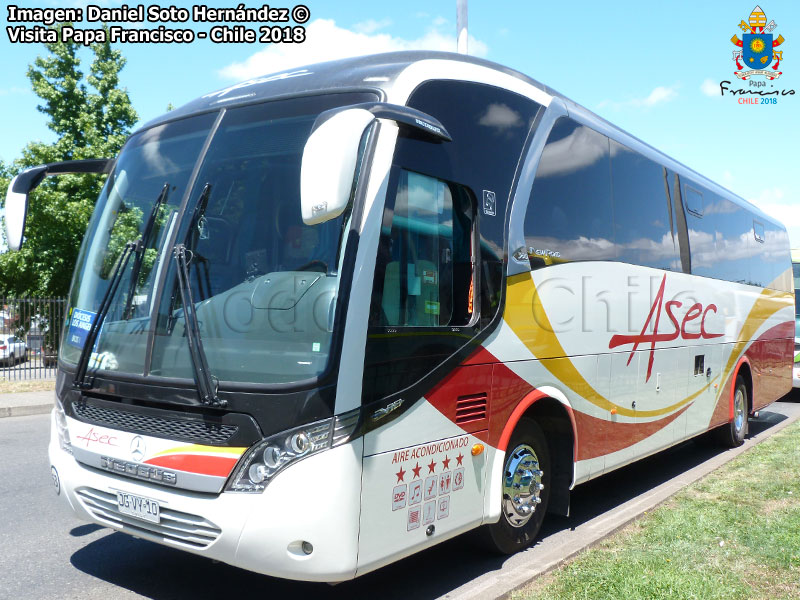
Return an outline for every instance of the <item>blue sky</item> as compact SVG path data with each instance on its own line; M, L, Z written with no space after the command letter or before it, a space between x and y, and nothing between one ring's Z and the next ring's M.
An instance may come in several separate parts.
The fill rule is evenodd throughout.
M797 95L780 97L776 105L739 105L735 96L719 97L718 82L728 79L734 88L748 85L735 79L731 35L743 36L736 24L747 19L758 1L673 1L660 3L620 0L612 4L586 0L557 2L521 1L492 2L471 0L469 8L470 53L513 67L551 86L661 150L748 199L786 223L795 247L800 247L800 167L797 146L800 135L800 3L795 0L758 0L768 19L778 23L774 33L784 35L782 76L772 84L778 89L797 89ZM119 45L129 62L121 75L143 123L162 113L170 102L177 106L207 92L246 78L302 64L348 55L407 48L455 49L455 0L409 0L399 3L380 3L365 0L305 1L312 14L307 26L307 42L298 45L218 44L200 40L188 45ZM2 10L0 105L0 160L14 160L28 140L52 140L25 74L27 66L43 49L42 45L11 45L5 32L8 13ZM85 6L88 2L23 1L18 4L27 7ZM99 0L93 3L114 8L122 3L116 0ZM236 6L237 2L210 1L212 7ZM172 0L161 4L190 7L192 3ZM244 0L247 7L260 7L261 1ZM293 7L290 3L270 2L271 7ZM208 30L212 25L195 23L192 28Z

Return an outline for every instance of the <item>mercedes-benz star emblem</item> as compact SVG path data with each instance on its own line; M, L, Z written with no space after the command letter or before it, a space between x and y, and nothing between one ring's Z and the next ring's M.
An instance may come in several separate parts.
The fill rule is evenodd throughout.
M140 436L135 436L132 440L130 446L131 456L135 461L140 462L144 458L146 450L146 445L144 439Z

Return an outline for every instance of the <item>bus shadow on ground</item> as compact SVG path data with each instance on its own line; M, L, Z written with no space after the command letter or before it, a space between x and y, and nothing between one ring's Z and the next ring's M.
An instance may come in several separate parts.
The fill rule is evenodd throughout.
M160 600L208 598L224 598L243 593L282 598L308 594L316 599L352 599L381 597L401 600L438 598L480 576L500 569L508 558L490 554L476 545L469 534L440 544L352 581L332 586L316 583L294 582L260 575L123 534L114 532L90 543L72 555L71 564L82 572L145 597ZM540 538L545 538L574 528L660 485L719 454L722 449L689 441L577 487L572 493L570 517L547 516ZM757 436L784 420L787 416L763 410L759 419L750 421L750 437Z

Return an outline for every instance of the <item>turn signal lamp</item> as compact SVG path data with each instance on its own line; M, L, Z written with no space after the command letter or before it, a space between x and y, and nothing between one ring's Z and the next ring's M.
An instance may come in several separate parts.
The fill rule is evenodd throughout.
M472 447L471 452L472 456L477 456L483 453L484 449L484 445L479 443L472 445Z

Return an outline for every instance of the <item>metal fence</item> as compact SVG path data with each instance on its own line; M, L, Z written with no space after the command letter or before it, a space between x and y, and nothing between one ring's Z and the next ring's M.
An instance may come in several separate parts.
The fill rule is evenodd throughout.
M66 298L0 298L0 380L37 379L54 378L56 374L57 354L66 305Z

